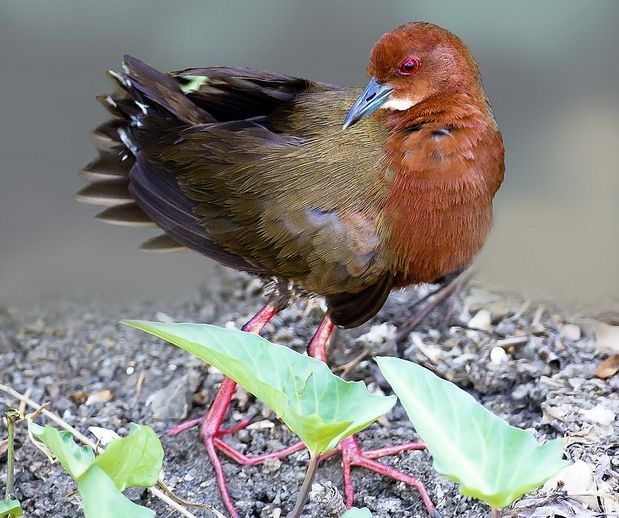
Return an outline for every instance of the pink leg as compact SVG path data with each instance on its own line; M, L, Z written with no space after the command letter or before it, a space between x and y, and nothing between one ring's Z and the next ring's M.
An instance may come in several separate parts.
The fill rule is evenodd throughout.
M253 456L245 455L229 445L221 439L215 437L214 442L215 446L223 453L241 465L247 465L251 466L260 464L269 459L278 459L286 457L294 453L302 450L306 448L305 443L299 442L277 451L266 454Z
M215 441L224 442L216 438L226 433L232 433L246 426L251 422L246 420L229 429L220 429L236 388L236 383L228 378L224 378L217 394L207 415L202 419L195 419L179 425L171 429L168 433L175 435L190 428L200 425L200 436L210 458L221 494L222 500L232 517L237 518L238 514L231 500L225 480L222 466L216 450ZM242 327L244 331L257 333L277 314L277 309L269 303Z
M386 456L394 455L398 453L406 451L421 450L425 450L427 446L423 443L417 442L410 442L405 444L395 445L390 447L386 447L373 450L365 450L363 455L367 458L374 459Z
M334 325L329 317L325 315L319 327L312 338L307 347L308 355L326 363L327 359L327 347Z
M440 515L429 497L423 483L417 478L405 474L394 468L378 462L373 459L395 454L404 451L425 449L425 445L421 443L410 443L366 451L361 450L354 436L350 436L339 444L337 449L322 456L321 460L330 457L338 451L342 454L343 482L347 508L352 507L354 500L354 489L352 481L351 470L353 466L357 466L366 468L388 477L405 483L415 487L419 493L428 512L433 518L439 518ZM326 362L326 348L334 325L326 315L307 348L309 355Z
M344 489L346 500L346 505L348 508L352 507L354 500L354 489L352 484L351 469L353 466L357 466L366 468L387 477L403 482L416 488L419 493L426 508L430 516L434 518L440 518L440 514L436 509L429 496L422 482L417 478L406 474L392 467L373 460L378 452L380 456L392 454L398 451L405 451L404 445L365 452L359 446L353 435L343 440L338 447L341 452L343 460L342 465L343 469ZM422 449L420 443L411 443L410 447L405 449Z

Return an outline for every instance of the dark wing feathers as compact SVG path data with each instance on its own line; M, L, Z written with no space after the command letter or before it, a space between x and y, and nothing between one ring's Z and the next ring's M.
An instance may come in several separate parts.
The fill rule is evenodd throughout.
M173 240L212 258L228 266L253 273L264 274L264 270L241 257L230 253L214 244L211 240L207 229L199 223L199 218L193 210L197 203L186 196L180 191L173 175L162 168L151 164L140 153L130 175L131 179L130 191L137 203L147 215L155 221Z
M80 201L108 206L97 218L111 223L134 226L158 226L166 233L144 243L141 248L151 251L191 248L226 265L260 275L280 277L326 297L335 323L349 327L371 318L382 305L392 285L392 276L382 270L380 245L370 205L381 201L372 172L382 157L376 146L376 134L360 133L354 128L339 136L342 118L358 92L289 76L247 69L219 67L181 70L166 75L126 55L123 75L109 73L117 88L114 93L97 98L114 118L97 128L93 134L100 156L83 169L82 177L91 183L76 195ZM334 156L335 145L340 147L341 156L357 156L358 172ZM350 174L361 175L370 172L351 185ZM328 174L315 175L317 168L328 168Z
M335 90L341 87L285 75L245 68L213 67L187 69L171 73L174 77L184 85L189 99L210 113L220 122L247 119L254 117L267 115L282 106L293 102L298 95L306 92Z
M359 293L341 293L325 297L330 308L330 315L332 320L335 324L347 328L351 328L359 326L377 314L384 304L393 286L393 277L389 275L384 275L379 281L371 285Z

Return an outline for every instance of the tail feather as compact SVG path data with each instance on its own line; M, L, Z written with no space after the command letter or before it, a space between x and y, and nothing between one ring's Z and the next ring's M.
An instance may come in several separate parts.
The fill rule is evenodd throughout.
M96 97L113 118L98 126L92 133L92 138L99 153L98 157L83 168L80 173L81 178L90 183L75 195L76 201L108 207L98 214L96 218L109 223L119 225L148 228L158 226L137 204L129 189L130 179L130 172L136 161L135 156L137 149L132 143L129 129L131 125L140 125L140 117L145 114L145 107L141 102L142 96L133 89L138 82L129 79L128 75L123 75L108 70L107 75L116 87L114 93ZM165 76L145 65L141 66L137 60L128 59L126 65L128 69L139 71L144 82L149 76L155 83ZM164 240L160 239L143 248L151 249L181 250L183 246L175 242L169 236Z
M81 178L88 182L98 182L117 179L128 178L130 169L135 161L128 157L124 160L119 160L118 155L102 152L98 157L83 168L80 173Z
M92 132L100 156L82 170L82 178L91 183L77 193L76 199L83 202L108 207L96 216L101 220L114 224L141 227L158 226L166 233L142 244L142 249L149 251L170 251L188 247L231 267L254 273L265 274L264 269L247 259L227 251L213 241L209 230L200 224L202 218L193 211L197 202L185 194L173 174L158 163L161 148L173 145L180 132L189 127L218 122L205 108L197 105L182 90L177 79L163 73L127 55L123 63L124 74L120 75L112 72L107 73L116 86L116 91L110 95L100 96L99 101L113 117Z
M126 226L142 227L147 228L156 228L157 225L143 211L134 201L126 204L110 207L96 215L96 218L111 224Z
M132 202L133 198L128 189L129 181L126 177L102 182L91 183L79 191L75 196L76 200L85 203L110 207L121 205Z
M166 234L162 234L160 235L149 239L141 244L140 249L147 252L169 252L185 250L187 248L172 239Z
M91 133L91 137L95 145L99 151L118 154L120 158L124 151L123 146L118 134L118 129L126 124L123 120L117 119L112 119L100 125Z

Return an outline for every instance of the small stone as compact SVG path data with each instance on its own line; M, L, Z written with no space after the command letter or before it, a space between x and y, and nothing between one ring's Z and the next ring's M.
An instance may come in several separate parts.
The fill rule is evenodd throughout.
M580 388L586 380L586 379L578 377L568 378L568 382L573 389L576 390L580 389Z
M193 394L197 388L200 379L199 374L195 371L189 371L189 373L181 377L175 379L164 388L150 395L145 403L151 407L153 419L183 419L187 417L191 403Z
M468 327L474 329L485 331L490 331L492 328L492 323L491 316L490 312L485 309L482 309L475 314L468 322Z
M580 326L573 324L568 324L563 326L560 333L560 337L567 340L573 341L577 341L581 339L582 333Z
M389 323L385 323L372 326L368 332L360 336L357 341L369 345L380 345L394 337L397 330L396 326Z
M501 365L507 362L508 359L507 354L503 348L499 346L492 347L490 354L490 359L493 364L497 365Z
M584 419L590 422L607 426L614 422L616 416L614 412L606 407L602 404L599 404L594 407L588 410L582 411L582 415Z
M274 458L270 458L265 460L262 464L263 467L262 470L264 473L269 474L277 471L281 467L282 463L280 459Z
M614 326L601 322L597 322L595 329L596 342L595 347L597 352L613 354L619 353L619 326Z

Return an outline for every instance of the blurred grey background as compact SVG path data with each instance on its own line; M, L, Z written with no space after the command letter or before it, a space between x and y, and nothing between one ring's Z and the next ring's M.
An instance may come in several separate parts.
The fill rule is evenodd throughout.
M106 225L94 220L95 208L76 204L71 195L82 186L76 171L96 155L87 134L107 116L94 97L110 89L103 71L118 68L123 53L130 53L163 70L209 65L243 65L351 85L364 83L368 51L382 33L408 20L432 21L456 33L470 46L481 67L485 85L507 145L507 177L495 203L496 225L481 259L481 279L496 286L554 300L590 312L616 305L619 291L619 174L616 155L619 149L619 2L615 0L510 0L394 1L266 0L256 1L78 0L4 0L0 2L0 304L27 305L44 301L95 296L113 299L177 297L222 274L211 262L195 254L155 255L139 252L135 246L152 233Z

